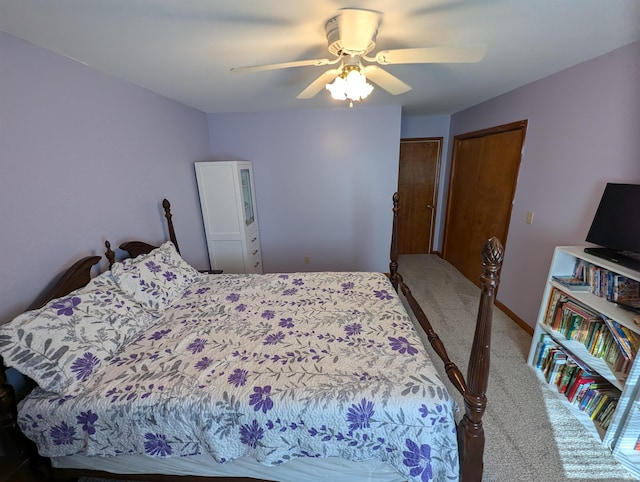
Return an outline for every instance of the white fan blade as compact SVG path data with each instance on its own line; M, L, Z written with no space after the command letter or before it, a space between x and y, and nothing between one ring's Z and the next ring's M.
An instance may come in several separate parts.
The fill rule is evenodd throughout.
M377 31L380 22L381 14L377 11L358 9L346 8L340 10L338 20L340 40L343 50L353 54L362 54L366 52Z
M486 52L486 47L482 45L474 45L476 46L454 47L435 47L415 48L391 50L380 51L375 57L375 61L381 65L419 63L469 63L481 61Z
M404 93L412 89L413 88L398 78L379 67L375 65L368 65L362 69L362 73L370 80L391 94L396 95Z
M323 73L311 83L301 92L297 95L296 99L306 99L314 97L318 93L325 88L326 84L332 82L340 73L342 69L330 69Z
M340 58L334 59L336 60L322 59L304 60L273 64L238 67L230 68L231 72L238 73L255 72L290 68L308 66L320 66L333 64L338 62Z

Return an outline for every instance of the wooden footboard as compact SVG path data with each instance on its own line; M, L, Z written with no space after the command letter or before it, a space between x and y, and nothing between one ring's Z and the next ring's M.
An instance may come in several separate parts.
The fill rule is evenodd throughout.
M398 271L397 219L399 207L399 198L397 192L393 197L393 226L390 259L390 279L396 291L401 290L409 304L414 315L424 330L432 347L444 363L445 372L453 385L464 397L465 413L458 425L458 439L461 473L460 480L464 482L481 481L483 471L483 455L485 440L482 418L487 404L486 392L487 388L490 362L490 351L493 309L496 291L499 283L499 272L502 264L504 251L501 243L495 236L485 242L481 252L483 271L481 278L481 296L478 311L476 325L466 379L456 364L450 360L444 345L435 331L427 317Z

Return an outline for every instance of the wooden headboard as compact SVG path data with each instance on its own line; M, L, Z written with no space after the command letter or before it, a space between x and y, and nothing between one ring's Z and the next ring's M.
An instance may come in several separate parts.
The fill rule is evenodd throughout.
M143 254L147 254L158 247L142 241L128 241L120 244L118 248L127 252L132 259ZM169 239L175 247L177 252L180 253L180 251L172 219L171 206L169 201L165 198L162 202L162 206L164 211L164 215L167 221ZM108 239L105 243L106 250L105 255L109 264L109 269L115 262L116 255L112 248Z

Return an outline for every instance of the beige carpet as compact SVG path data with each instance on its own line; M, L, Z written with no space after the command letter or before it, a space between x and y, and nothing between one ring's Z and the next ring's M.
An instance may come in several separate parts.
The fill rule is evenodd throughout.
M570 413L548 386L543 383L526 363L531 337L499 310L495 308L492 342L490 374L487 411L483 420L486 436L484 481L505 482L618 481L635 479L614 459L609 450L600 444ZM449 356L466 373L468 357L474 330L479 289L445 261L433 255L407 255L399 257L400 271L447 348ZM457 397L461 407L463 398Z

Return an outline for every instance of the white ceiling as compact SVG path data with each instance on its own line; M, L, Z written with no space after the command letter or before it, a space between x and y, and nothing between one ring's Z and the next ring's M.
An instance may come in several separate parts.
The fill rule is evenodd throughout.
M488 48L485 58L478 64L421 64L388 66L384 68L413 87L409 92L394 97L377 87L365 102L372 105L401 104L404 113L428 115L450 114L640 39L640 0L404 0L395 2L377 0L0 0L0 30L208 113L259 111L304 108L323 108L344 104L331 100L325 91L308 100L298 100L295 96L328 67L306 67L242 74L229 72L231 67L328 57L324 24L343 7L359 7L381 11L384 15L373 54L383 49L452 45L483 44Z

